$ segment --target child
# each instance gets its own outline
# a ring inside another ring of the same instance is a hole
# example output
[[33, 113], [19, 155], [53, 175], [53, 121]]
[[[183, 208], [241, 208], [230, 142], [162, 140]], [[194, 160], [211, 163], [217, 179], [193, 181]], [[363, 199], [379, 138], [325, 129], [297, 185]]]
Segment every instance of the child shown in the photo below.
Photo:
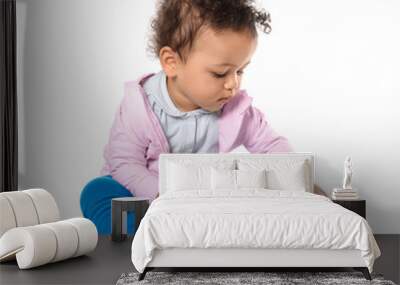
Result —
[[[152, 22], [153, 37], [150, 43], [151, 50], [159, 59], [162, 69], [157, 73], [149, 73], [125, 84], [125, 94], [115, 116], [108, 143], [104, 151], [105, 164], [101, 172], [101, 176], [91, 181], [83, 190], [81, 196], [81, 206], [83, 214], [94, 222], [101, 233], [110, 233], [110, 200], [115, 197], [131, 196], [146, 197], [153, 201], [158, 195], [158, 158], [161, 153], [226, 153], [243, 144], [250, 153], [292, 152], [292, 148], [285, 137], [279, 135], [272, 129], [259, 109], [251, 105], [252, 98], [239, 88], [245, 67], [249, 64], [257, 46], [257, 36], [256, 24], [261, 25], [268, 33], [270, 29], [270, 16], [265, 12], [256, 10], [250, 0], [163, 0], [158, 7], [156, 16]], [[128, 216], [128, 222], [132, 228], [133, 215]]]

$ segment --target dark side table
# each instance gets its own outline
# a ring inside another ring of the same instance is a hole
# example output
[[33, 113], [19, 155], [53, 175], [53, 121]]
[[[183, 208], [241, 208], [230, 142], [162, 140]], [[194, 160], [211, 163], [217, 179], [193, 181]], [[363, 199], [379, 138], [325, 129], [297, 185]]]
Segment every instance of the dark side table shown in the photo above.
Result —
[[112, 232], [111, 237], [112, 241], [122, 241], [126, 239], [127, 235], [122, 233], [122, 218], [123, 212], [134, 212], [136, 221], [136, 230], [138, 229], [139, 225], [147, 210], [150, 204], [150, 200], [146, 198], [132, 197], [123, 197], [119, 198], [113, 198], [111, 202], [112, 214]]
[[333, 199], [332, 201], [340, 205], [345, 208], [350, 210], [356, 213], [366, 219], [366, 200], [356, 199], [358, 200], [337, 200]]

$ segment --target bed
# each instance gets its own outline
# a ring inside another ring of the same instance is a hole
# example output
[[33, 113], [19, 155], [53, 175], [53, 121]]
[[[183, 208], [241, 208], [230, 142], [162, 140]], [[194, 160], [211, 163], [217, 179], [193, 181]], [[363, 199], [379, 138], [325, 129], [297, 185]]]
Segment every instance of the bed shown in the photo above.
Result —
[[261, 154], [239, 153], [209, 154], [189, 154], [163, 153], [159, 159], [159, 186], [160, 196], [152, 202], [138, 228], [132, 243], [131, 257], [133, 264], [140, 274], [139, 280], [143, 279], [148, 271], [155, 268], [190, 267], [229, 267], [244, 271], [248, 268], [293, 267], [350, 267], [362, 271], [366, 279], [370, 280], [374, 262], [381, 254], [370, 227], [365, 219], [333, 202], [327, 197], [313, 193], [315, 174], [314, 157], [312, 153], [291, 153]]

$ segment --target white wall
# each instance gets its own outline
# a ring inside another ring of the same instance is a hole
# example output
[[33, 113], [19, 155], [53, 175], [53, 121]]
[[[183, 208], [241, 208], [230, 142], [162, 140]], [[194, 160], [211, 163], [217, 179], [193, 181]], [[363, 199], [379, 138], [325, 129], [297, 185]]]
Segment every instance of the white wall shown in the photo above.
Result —
[[[367, 218], [375, 233], [400, 233], [400, 182], [398, 173], [400, 158], [400, 116], [398, 111], [400, 90], [400, 20], [396, 13], [400, 8], [400, 2], [393, 0], [320, 1], [316, 0], [290, 1], [256, 1], [272, 13], [272, 30], [270, 36], [261, 33], [258, 48], [243, 80], [243, 86], [254, 99], [254, 104], [265, 112], [266, 116], [277, 131], [289, 138], [297, 151], [310, 151], [315, 153], [317, 166], [317, 183], [327, 192], [341, 184], [344, 158], [347, 154], [353, 157], [355, 171], [352, 183], [367, 201]], [[122, 97], [122, 82], [136, 78], [144, 73], [158, 71], [160, 67], [157, 61], [152, 60], [145, 50], [149, 21], [154, 12], [154, 1], [104, 0], [17, 0], [18, 34], [18, 77], [20, 140], [20, 189], [41, 187], [51, 191], [59, 203], [62, 216], [66, 218], [80, 215], [79, 194], [84, 185], [99, 174], [103, 161], [102, 153], [117, 105]]]

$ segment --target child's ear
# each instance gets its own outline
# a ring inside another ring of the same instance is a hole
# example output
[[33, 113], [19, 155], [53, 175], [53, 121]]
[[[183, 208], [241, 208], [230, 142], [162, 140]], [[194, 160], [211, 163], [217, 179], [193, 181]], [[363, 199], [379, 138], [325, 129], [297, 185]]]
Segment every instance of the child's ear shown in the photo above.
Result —
[[170, 47], [166, 46], [165, 46], [160, 49], [159, 56], [160, 63], [164, 71], [168, 77], [175, 77], [177, 74], [177, 69], [179, 62], [179, 58], [176, 52], [173, 51]]

